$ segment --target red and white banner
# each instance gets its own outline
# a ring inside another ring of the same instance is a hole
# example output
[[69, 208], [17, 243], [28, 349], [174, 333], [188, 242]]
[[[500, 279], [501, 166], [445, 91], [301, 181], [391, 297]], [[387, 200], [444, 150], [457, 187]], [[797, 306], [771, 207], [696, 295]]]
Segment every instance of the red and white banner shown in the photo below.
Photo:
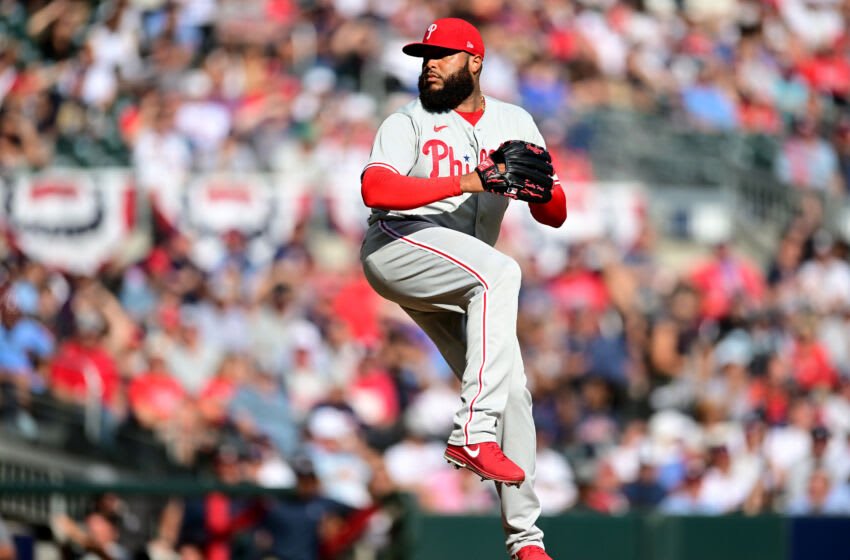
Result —
[[211, 270], [221, 262], [225, 254], [224, 235], [233, 232], [241, 233], [247, 245], [247, 255], [255, 265], [261, 266], [272, 258], [276, 249], [290, 240], [295, 227], [303, 215], [305, 206], [304, 188], [281, 175], [258, 173], [213, 173], [191, 176], [185, 185], [180, 178], [159, 181], [149, 187], [155, 207], [171, 226], [189, 238], [193, 245], [193, 259], [202, 269]]
[[4, 228], [14, 244], [28, 257], [56, 268], [79, 274], [91, 274], [116, 255], [130, 235], [134, 211], [134, 187], [131, 173], [124, 169], [109, 169], [87, 170], [54, 168], [35, 174], [22, 174], [0, 184], [2, 203], [0, 214]]
[[[107, 169], [85, 170], [56, 168], [35, 174], [22, 174], [0, 186], [2, 197], [0, 217], [13, 242], [28, 256], [49, 265], [75, 273], [91, 274], [117, 254], [132, 233], [135, 195], [133, 175], [129, 169]], [[183, 177], [165, 177], [146, 187], [161, 217], [190, 240], [193, 248], [192, 257], [203, 270], [214, 270], [224, 259], [226, 233], [239, 232], [245, 240], [248, 258], [257, 266], [262, 266], [272, 259], [277, 249], [289, 242], [296, 226], [305, 216], [311, 200], [308, 182], [289, 175], [260, 173], [212, 173]], [[574, 243], [605, 237], [624, 249], [635, 242], [646, 221], [646, 193], [640, 185], [633, 183], [574, 183], [566, 186], [568, 220], [560, 229], [547, 228], [535, 222], [525, 204], [511, 203], [504, 223], [503, 239], [520, 247], [534, 246], [556, 267], [566, 255], [565, 247]], [[355, 180], [345, 188], [329, 189], [336, 195], [329, 205], [334, 224], [346, 233], [357, 235], [366, 227], [364, 209]]]

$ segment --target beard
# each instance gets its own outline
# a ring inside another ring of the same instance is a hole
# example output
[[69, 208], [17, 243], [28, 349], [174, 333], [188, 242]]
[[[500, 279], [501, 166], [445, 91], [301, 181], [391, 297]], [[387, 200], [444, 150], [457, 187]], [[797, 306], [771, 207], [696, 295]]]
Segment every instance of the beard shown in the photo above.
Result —
[[473, 75], [466, 66], [444, 79], [442, 88], [434, 90], [427, 80], [427, 71], [423, 70], [418, 82], [419, 97], [423, 107], [426, 111], [434, 113], [443, 113], [453, 110], [472, 94], [474, 90], [474, 82]]

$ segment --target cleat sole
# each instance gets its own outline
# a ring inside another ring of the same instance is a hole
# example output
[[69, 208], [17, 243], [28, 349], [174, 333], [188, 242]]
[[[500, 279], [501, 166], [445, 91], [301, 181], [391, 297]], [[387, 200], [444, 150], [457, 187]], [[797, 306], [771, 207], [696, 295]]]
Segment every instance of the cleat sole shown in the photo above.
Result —
[[493, 481], [500, 484], [504, 484], [508, 486], [514, 486], [519, 489], [524, 482], [525, 481], [512, 481], [498, 480], [500, 479], [490, 477], [472, 467], [466, 463], [447, 454], [444, 454], [444, 459], [456, 469], [466, 468], [475, 474], [481, 477], [481, 481]]

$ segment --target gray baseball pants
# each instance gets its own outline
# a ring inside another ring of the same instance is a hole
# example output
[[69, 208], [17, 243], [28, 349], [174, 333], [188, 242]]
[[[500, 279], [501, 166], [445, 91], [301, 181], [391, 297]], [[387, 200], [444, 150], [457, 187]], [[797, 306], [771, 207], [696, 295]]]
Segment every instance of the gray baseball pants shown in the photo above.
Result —
[[540, 512], [540, 505], [533, 488], [536, 456], [536, 436], [531, 401], [516, 333], [517, 310], [521, 276], [520, 268], [514, 260], [475, 237], [425, 221], [415, 220], [387, 220], [374, 223], [367, 232], [361, 251], [364, 273], [371, 286], [383, 297], [400, 305], [434, 342], [449, 365], [461, 381], [461, 405], [454, 417], [454, 428], [448, 442], [454, 445], [470, 445], [492, 441], [498, 442], [507, 456], [526, 472], [526, 480], [519, 489], [498, 484], [507, 548], [511, 555], [530, 543], [542, 546], [543, 533], [535, 524]]

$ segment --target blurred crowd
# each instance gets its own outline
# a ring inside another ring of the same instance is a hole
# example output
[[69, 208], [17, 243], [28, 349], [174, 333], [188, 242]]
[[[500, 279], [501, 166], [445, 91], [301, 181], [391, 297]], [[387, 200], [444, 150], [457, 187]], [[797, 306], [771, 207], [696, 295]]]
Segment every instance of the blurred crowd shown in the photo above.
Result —
[[[326, 180], [357, 189], [356, 181], [381, 116], [413, 95], [419, 68], [399, 52], [437, 17], [456, 14], [480, 22], [486, 46], [484, 92], [521, 104], [534, 115], [562, 164], [568, 182], [593, 179], [585, 138], [569, 127], [587, 111], [615, 106], [660, 114], [701, 130], [735, 130], [783, 139], [774, 170], [783, 181], [821, 192], [846, 193], [850, 182], [850, 62], [846, 29], [850, 2], [837, 0], [604, 0], [520, 2], [325, 1], [117, 0], [112, 2], [0, 0], [0, 170], [13, 171], [55, 164], [134, 164], [142, 184], [199, 170], [308, 172], [318, 192]], [[0, 271], [0, 404], [4, 429], [37, 441], [49, 428], [42, 411], [52, 407], [96, 413], [85, 434], [100, 449], [119, 449], [127, 439], [149, 439], [162, 453], [158, 460], [182, 472], [209, 473], [226, 482], [295, 489], [296, 501], [228, 503], [222, 496], [169, 504], [152, 550], [163, 556], [208, 557], [245, 526], [256, 526], [254, 542], [285, 558], [282, 534], [299, 534], [306, 551], [338, 551], [361, 538], [380, 550], [389, 539], [372, 516], [391, 516], [400, 492], [410, 493], [425, 511], [450, 514], [494, 512], [498, 503], [495, 488], [447, 465], [441, 457], [458, 401], [458, 384], [431, 343], [395, 308], [374, 294], [359, 273], [356, 236], [328, 225], [317, 234], [314, 221], [300, 226], [267, 267], [253, 266], [237, 233], [226, 240], [228, 250], [215, 268], [202, 270], [192, 261], [191, 240], [174, 231], [158, 231], [153, 249], [140, 262], [106, 266], [95, 279], [64, 274], [6, 248]], [[788, 224], [766, 266], [744, 257], [729, 243], [717, 244], [705, 258], [676, 271], [664, 265], [650, 225], [629, 247], [604, 239], [574, 244], [557, 270], [509, 234], [499, 244], [522, 265], [524, 276], [518, 325], [538, 430], [537, 487], [545, 515], [580, 509], [602, 512], [850, 514], [850, 264], [847, 244], [823, 230], [818, 211], [809, 208]], [[121, 516], [95, 509], [85, 520], [56, 519], [52, 531], [73, 550], [95, 546], [117, 559]]]
[[320, 166], [341, 147], [367, 148], [378, 119], [416, 92], [417, 62], [401, 53], [400, 45], [418, 38], [433, 19], [447, 15], [466, 17], [480, 25], [488, 49], [482, 87], [487, 94], [521, 104], [534, 115], [553, 149], [569, 148], [571, 172], [585, 179], [588, 137], [570, 126], [597, 109], [617, 108], [652, 113], [704, 130], [760, 134], [780, 139], [773, 163], [778, 178], [787, 183], [842, 196], [850, 182], [850, 66], [846, 28], [850, 5], [846, 0], [567, 0], [512, 3], [498, 0], [372, 2], [368, 0], [112, 0], [105, 2], [78, 0], [0, 1], [0, 166], [5, 169], [37, 168], [49, 164], [134, 165], [145, 171], [154, 165], [169, 172], [204, 170], [289, 169], [293, 157], [314, 156]]

